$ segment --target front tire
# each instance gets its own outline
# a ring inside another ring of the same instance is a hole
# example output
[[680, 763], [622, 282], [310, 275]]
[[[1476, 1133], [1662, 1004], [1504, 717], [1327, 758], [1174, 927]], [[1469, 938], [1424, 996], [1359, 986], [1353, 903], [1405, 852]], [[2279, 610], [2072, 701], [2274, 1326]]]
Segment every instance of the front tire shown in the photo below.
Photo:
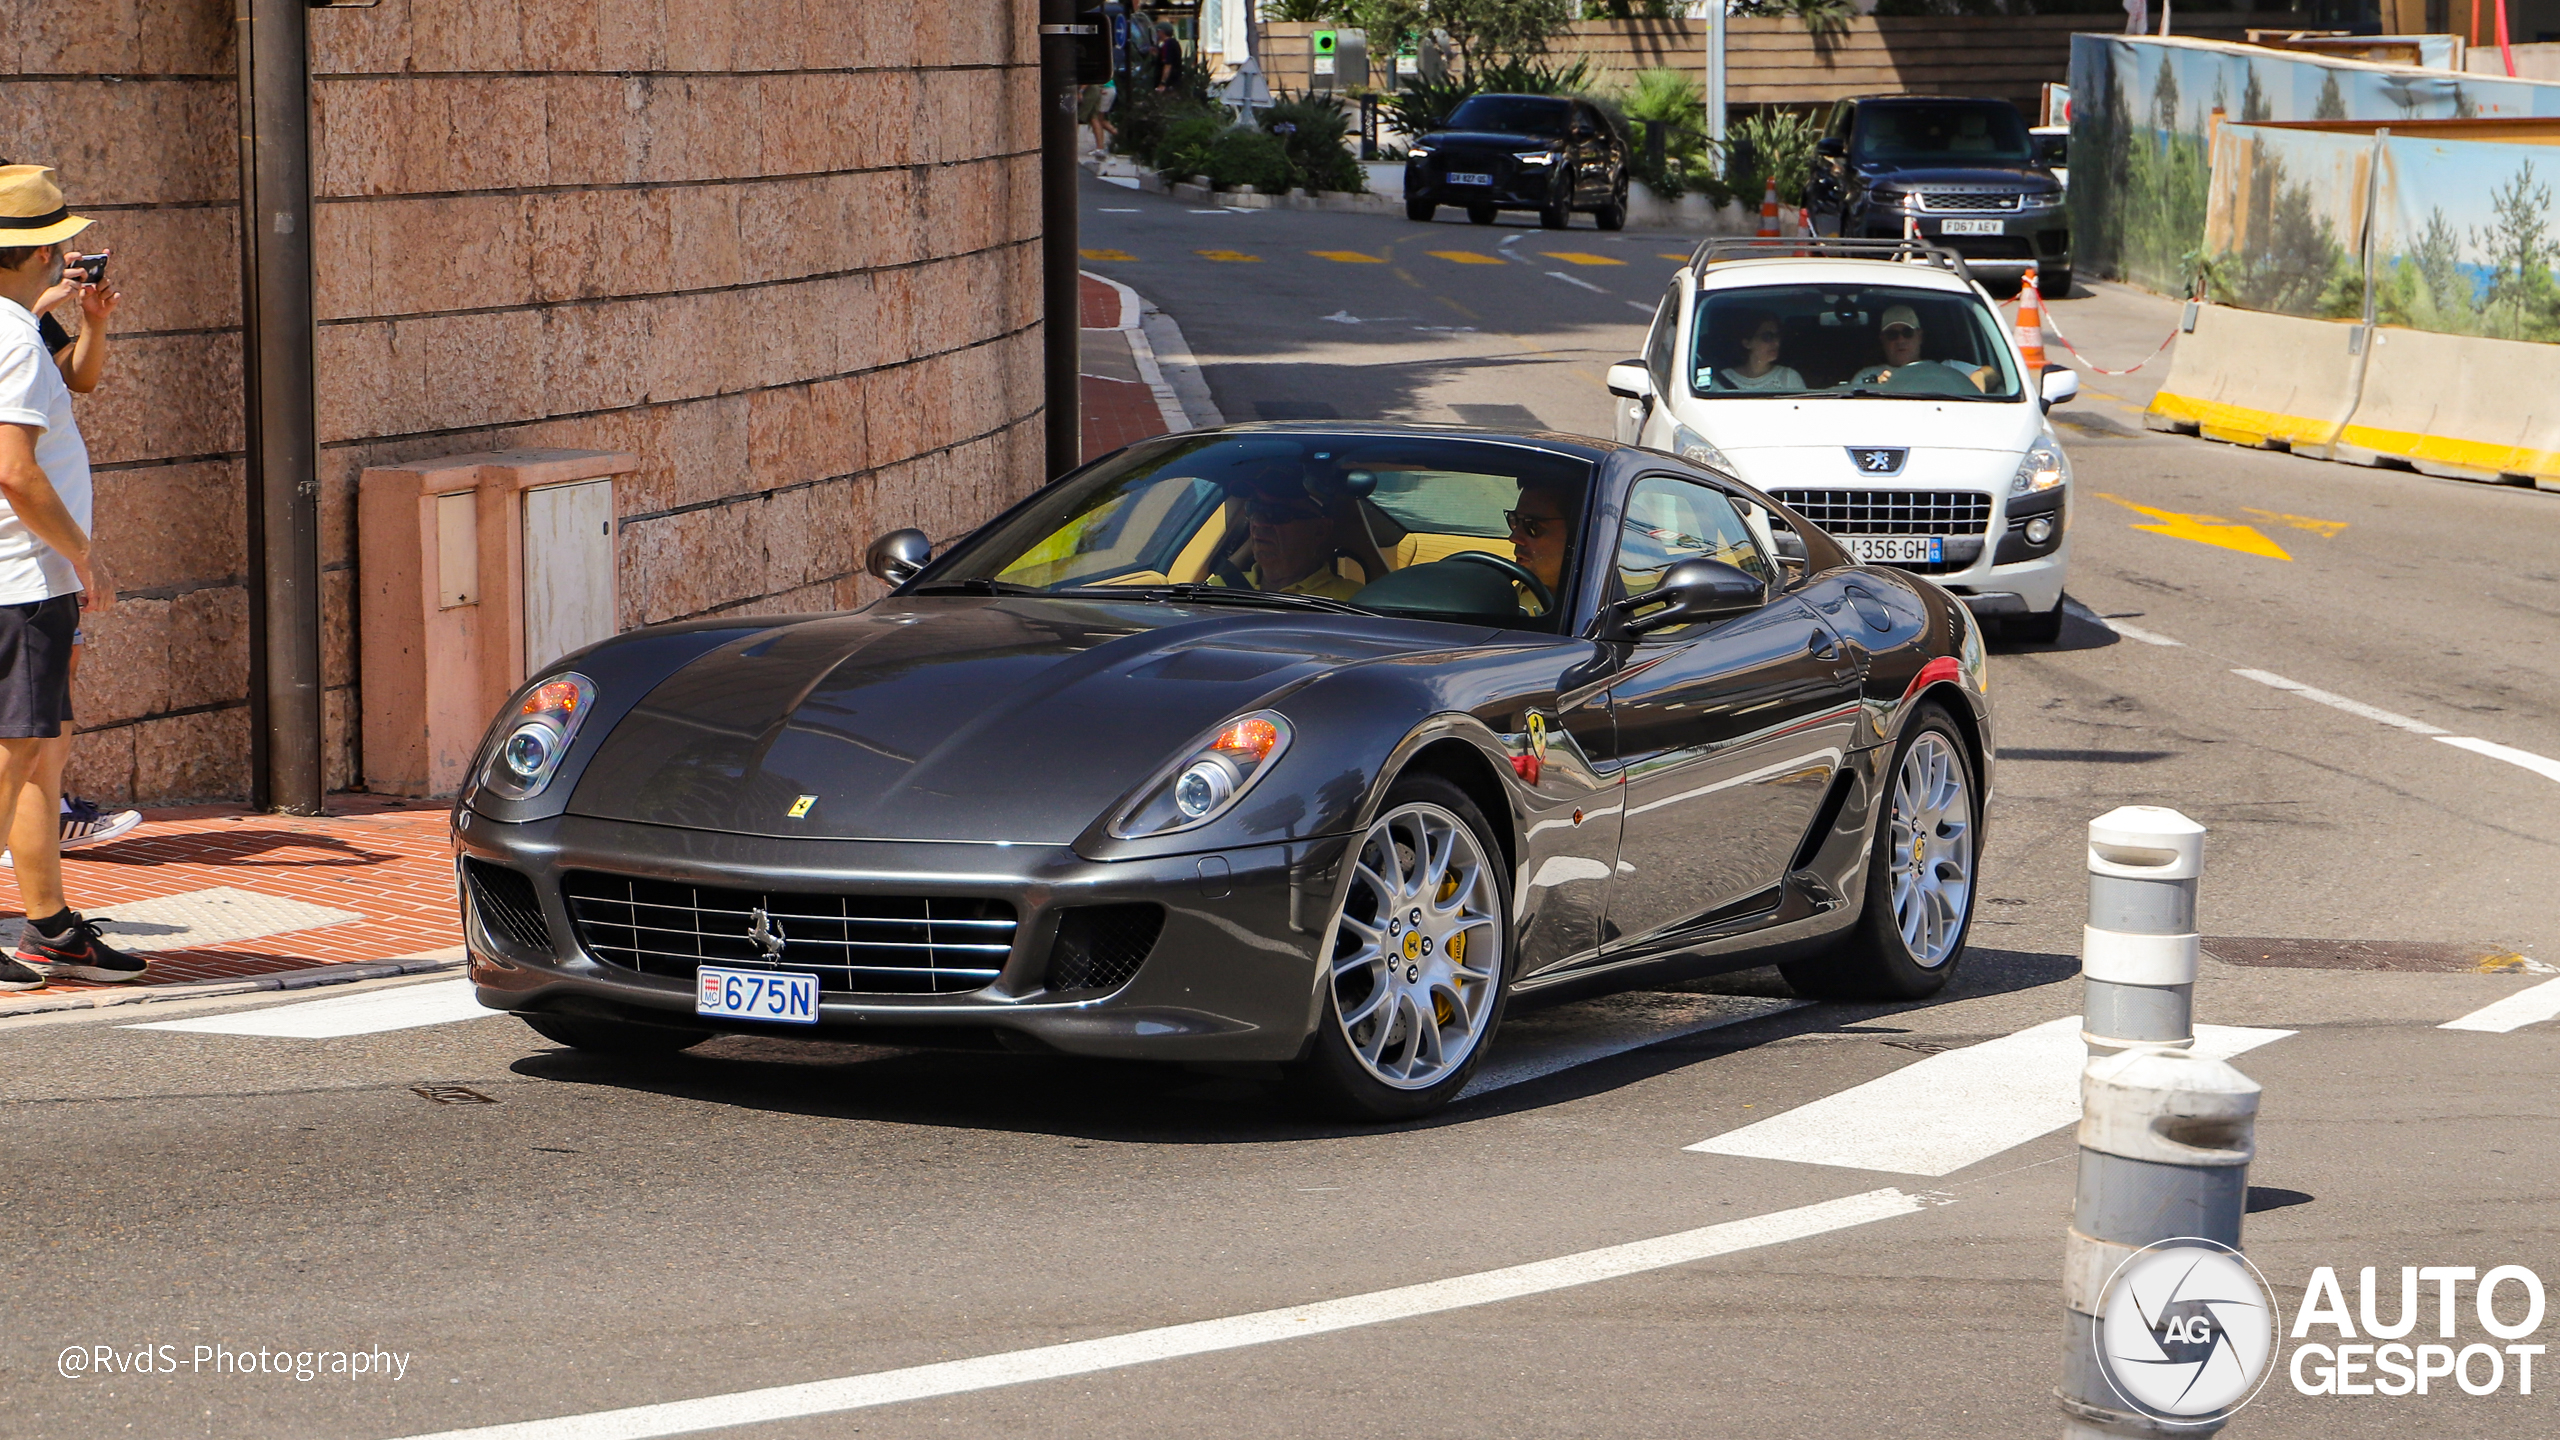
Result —
[[1861, 917], [1831, 953], [1779, 967], [1792, 988], [1812, 999], [1900, 1002], [1923, 998], [1944, 989], [1962, 956], [1975, 900], [1980, 812], [1973, 754], [1963, 734], [1943, 708], [1929, 703], [1917, 714], [1894, 751], [1871, 851]]
[[709, 1031], [545, 1014], [522, 1014], [518, 1017], [543, 1037], [581, 1051], [630, 1058], [640, 1058], [675, 1054], [712, 1038]]
[[1323, 1004], [1311, 1053], [1292, 1068], [1292, 1082], [1308, 1101], [1341, 1118], [1370, 1122], [1413, 1119], [1439, 1109], [1464, 1089], [1500, 1023], [1511, 969], [1510, 878], [1489, 823], [1461, 789], [1437, 775], [1410, 775], [1395, 783], [1371, 828], [1348, 857], [1353, 870], [1327, 949]]
[[1405, 203], [1405, 213], [1410, 221], [1425, 223], [1433, 221], [1436, 215], [1437, 204], [1431, 201], [1408, 198]]
[[1541, 208], [1539, 212], [1540, 227], [1551, 230], [1562, 230], [1570, 227], [1571, 211], [1569, 203], [1558, 203]]

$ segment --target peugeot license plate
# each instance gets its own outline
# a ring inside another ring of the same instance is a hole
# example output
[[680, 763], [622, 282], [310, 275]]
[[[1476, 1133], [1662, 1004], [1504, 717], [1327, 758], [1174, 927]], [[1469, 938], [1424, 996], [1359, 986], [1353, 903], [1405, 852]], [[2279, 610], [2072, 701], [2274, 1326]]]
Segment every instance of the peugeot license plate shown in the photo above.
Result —
[[1849, 536], [1840, 538], [1840, 542], [1858, 562], [1888, 564], [1943, 564], [1943, 536]]
[[2004, 222], [1998, 219], [1951, 219], [1940, 221], [1940, 233], [1947, 235], [1997, 236], [2004, 234]]
[[804, 972], [731, 970], [702, 965], [698, 970], [696, 1014], [812, 1025], [818, 1020], [818, 977]]
[[1453, 173], [1447, 176], [1448, 183], [1457, 185], [1490, 186], [1494, 182], [1489, 174], [1471, 173]]

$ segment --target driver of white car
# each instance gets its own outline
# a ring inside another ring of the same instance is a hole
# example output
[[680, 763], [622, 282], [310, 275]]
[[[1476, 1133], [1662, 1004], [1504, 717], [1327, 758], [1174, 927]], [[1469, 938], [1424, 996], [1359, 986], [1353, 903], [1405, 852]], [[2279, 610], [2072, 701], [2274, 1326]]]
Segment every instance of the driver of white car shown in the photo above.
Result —
[[1944, 380], [1962, 379], [1984, 393], [1997, 372], [1989, 365], [1971, 367], [1943, 360], [1923, 358], [1925, 338], [1918, 315], [1910, 305], [1896, 304], [1883, 311], [1878, 336], [1884, 362], [1861, 369], [1851, 380], [1851, 388], [1882, 384], [1903, 373], [1914, 380], [1925, 366], [1944, 372]]

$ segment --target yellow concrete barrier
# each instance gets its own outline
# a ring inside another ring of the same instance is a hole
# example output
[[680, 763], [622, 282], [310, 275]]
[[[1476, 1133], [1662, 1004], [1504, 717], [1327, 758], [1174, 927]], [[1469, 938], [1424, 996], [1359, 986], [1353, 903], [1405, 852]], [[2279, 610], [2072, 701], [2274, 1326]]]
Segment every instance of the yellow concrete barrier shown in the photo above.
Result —
[[2147, 428], [2197, 434], [2227, 443], [2289, 450], [2326, 459], [2355, 409], [2362, 364], [2357, 323], [2315, 320], [2207, 305], [2200, 307], [2194, 331], [2180, 337], [2170, 372], [2144, 418]]
[[2428, 474], [2482, 480], [2528, 477], [2547, 485], [2560, 484], [2560, 346], [2385, 328], [2376, 331], [2357, 408], [2335, 442], [2335, 458], [2366, 464], [2397, 460]]

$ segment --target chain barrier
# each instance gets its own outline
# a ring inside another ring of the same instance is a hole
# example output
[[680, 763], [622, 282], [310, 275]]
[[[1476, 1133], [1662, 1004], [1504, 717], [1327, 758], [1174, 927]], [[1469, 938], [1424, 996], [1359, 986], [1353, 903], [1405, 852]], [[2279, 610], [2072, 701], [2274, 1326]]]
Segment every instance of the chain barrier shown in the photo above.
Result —
[[[2130, 375], [2141, 370], [2167, 350], [2181, 332], [2180, 328], [2173, 328], [2155, 350], [2134, 366], [2119, 370], [2098, 366], [2087, 358], [2052, 321], [2050, 307], [2044, 307], [2043, 328], [2076, 359], [2096, 374], [2112, 376]], [[2007, 303], [2014, 315], [2015, 299]]]

